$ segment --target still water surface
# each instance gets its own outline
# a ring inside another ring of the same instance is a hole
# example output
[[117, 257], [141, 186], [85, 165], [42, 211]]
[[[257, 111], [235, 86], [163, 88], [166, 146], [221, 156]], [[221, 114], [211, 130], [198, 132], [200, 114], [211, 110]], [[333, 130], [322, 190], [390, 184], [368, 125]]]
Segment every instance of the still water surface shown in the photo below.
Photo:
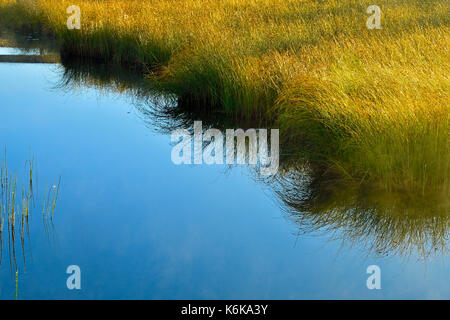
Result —
[[[158, 120], [146, 112], [152, 99], [143, 98], [140, 88], [127, 90], [141, 80], [129, 76], [122, 82], [116, 79], [108, 84], [89, 73], [67, 80], [76, 70], [58, 64], [18, 63], [0, 63], [0, 147], [7, 149], [8, 169], [21, 171], [31, 152], [35, 159], [41, 195], [45, 184], [57, 181], [62, 176], [61, 189], [51, 228], [46, 227], [38, 212], [29, 221], [29, 240], [26, 244], [24, 258], [17, 244], [18, 299], [243, 299], [450, 298], [450, 269], [448, 253], [448, 223], [446, 212], [430, 213], [430, 219], [412, 218], [404, 223], [403, 217], [364, 224], [357, 235], [350, 233], [360, 225], [348, 222], [347, 218], [368, 221], [375, 216], [356, 207], [352, 210], [336, 205], [333, 212], [342, 210], [344, 219], [329, 215], [322, 221], [314, 220], [321, 228], [314, 228], [314, 223], [301, 222], [308, 212], [294, 214], [286, 208], [286, 194], [294, 192], [300, 197], [309, 190], [301, 188], [286, 188], [284, 184], [261, 181], [251, 168], [243, 166], [228, 167], [217, 165], [178, 166], [172, 163], [170, 134], [158, 127]], [[441, 241], [440, 250], [425, 257], [414, 247], [407, 256], [396, 245], [403, 240], [407, 248], [415, 240], [407, 240], [416, 226], [425, 233], [434, 231], [433, 241]], [[0, 299], [14, 299], [15, 283], [8, 250], [8, 236], [4, 233], [2, 259], [0, 267]], [[82, 273], [82, 290], [68, 290], [66, 286], [66, 268], [70, 265], [79, 265]], [[381, 267], [381, 290], [368, 290], [366, 286], [366, 268], [373, 263]], [[393, 237], [398, 231], [407, 234], [394, 245], [385, 237]], [[2, 48], [1, 54], [15, 54], [17, 50]], [[438, 225], [428, 223], [439, 219]]]

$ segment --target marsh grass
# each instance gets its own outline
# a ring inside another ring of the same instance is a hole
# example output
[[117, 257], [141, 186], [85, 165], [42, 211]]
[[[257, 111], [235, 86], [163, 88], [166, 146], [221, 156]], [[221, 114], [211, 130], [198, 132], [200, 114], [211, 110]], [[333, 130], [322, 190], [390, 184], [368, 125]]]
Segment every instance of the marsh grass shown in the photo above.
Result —
[[[403, 258], [415, 257], [424, 261], [447, 254], [449, 242], [449, 197], [445, 192], [428, 189], [417, 192], [399, 191], [386, 191], [383, 187], [365, 179], [357, 181], [349, 181], [316, 161], [308, 162], [308, 157], [303, 161], [298, 159], [298, 141], [291, 142], [288, 136], [284, 136], [280, 142], [280, 170], [275, 176], [262, 180], [256, 167], [252, 170], [256, 181], [263, 182], [268, 191], [276, 193], [274, 198], [288, 214], [287, 218], [298, 226], [298, 236], [317, 234], [325, 235], [330, 240], [342, 241], [343, 247], [357, 247], [366, 255], [388, 256], [397, 255]], [[80, 59], [62, 59], [61, 80], [57, 83], [60, 90], [78, 90], [82, 88], [94, 88], [102, 92], [114, 92], [131, 98], [140, 116], [150, 129], [169, 135], [173, 130], [191, 128], [195, 120], [202, 119], [204, 128], [217, 128], [221, 130], [234, 127], [247, 128], [270, 127], [270, 123], [253, 122], [258, 119], [236, 118], [231, 114], [217, 110], [196, 107], [181, 97], [166, 98], [155, 95], [153, 88], [146, 83], [138, 69], [115, 64], [103, 64], [96, 61]]]
[[[18, 264], [16, 259], [17, 253], [16, 245], [19, 241], [22, 253], [24, 269], [26, 266], [26, 242], [25, 235], [30, 240], [29, 222], [31, 218], [33, 209], [37, 203], [36, 199], [38, 195], [35, 189], [37, 177], [34, 158], [25, 162], [25, 175], [22, 175], [24, 183], [20, 183], [17, 172], [11, 173], [8, 168], [7, 160], [5, 151], [4, 159], [0, 164], [0, 185], [1, 189], [0, 208], [0, 218], [1, 222], [0, 231], [0, 245], [1, 249], [0, 260], [1, 264], [3, 253], [3, 237], [5, 230], [5, 221], [8, 234], [8, 244], [9, 258], [11, 270], [17, 270]], [[48, 223], [52, 223], [60, 188], [61, 176], [57, 185], [53, 185], [46, 190], [42, 201], [43, 205], [42, 217], [45, 228]]]
[[382, 30], [367, 30], [365, 10], [372, 2], [363, 0], [326, 1], [300, 0], [195, 0], [191, 1], [163, 0], [131, 0], [77, 1], [82, 13], [82, 30], [67, 30], [65, 8], [74, 3], [66, 0], [0, 0], [0, 24], [39, 31], [54, 36], [59, 42], [63, 55], [80, 56], [127, 64], [139, 65], [148, 71], [148, 81], [161, 92], [175, 94], [198, 108], [218, 109], [242, 118], [274, 119], [291, 147], [301, 156], [320, 163], [351, 181], [371, 180], [389, 190], [412, 190], [425, 194], [428, 189], [448, 192], [450, 167], [449, 120], [450, 63], [448, 58], [449, 28], [449, 1], [439, 0], [377, 1], [382, 11]]

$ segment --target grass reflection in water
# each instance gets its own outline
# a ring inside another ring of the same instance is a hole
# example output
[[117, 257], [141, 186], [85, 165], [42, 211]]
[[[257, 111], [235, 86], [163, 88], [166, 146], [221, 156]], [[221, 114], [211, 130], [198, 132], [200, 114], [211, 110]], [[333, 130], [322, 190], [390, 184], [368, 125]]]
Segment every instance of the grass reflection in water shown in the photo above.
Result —
[[[448, 254], [450, 200], [449, 199], [449, 186], [445, 183], [438, 188], [431, 188], [419, 191], [405, 188], [397, 189], [385, 188], [383, 183], [371, 180], [357, 179], [340, 175], [325, 163], [315, 161], [303, 153], [298, 151], [300, 147], [293, 136], [282, 136], [280, 142], [280, 168], [277, 176], [262, 179], [255, 169], [255, 180], [267, 186], [281, 207], [298, 228], [298, 235], [315, 234], [325, 235], [340, 241], [346, 246], [358, 246], [366, 255], [415, 257], [421, 260]], [[114, 65], [98, 64], [84, 60], [63, 60], [63, 73], [59, 85], [60, 89], [69, 90], [93, 87], [103, 92], [115, 92], [129, 96], [140, 116], [150, 130], [165, 134], [181, 128], [190, 129], [194, 121], [202, 118], [204, 129], [215, 128], [222, 130], [228, 128], [252, 128], [271, 127], [275, 123], [257, 121], [253, 122], [206, 107], [193, 106], [188, 97], [163, 96], [142, 79], [140, 71]]]

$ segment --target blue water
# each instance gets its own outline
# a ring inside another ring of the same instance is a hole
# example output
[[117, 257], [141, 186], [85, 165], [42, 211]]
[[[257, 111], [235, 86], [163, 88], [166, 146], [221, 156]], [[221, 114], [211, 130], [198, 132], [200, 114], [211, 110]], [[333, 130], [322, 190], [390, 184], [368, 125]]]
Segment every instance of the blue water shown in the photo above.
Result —
[[[394, 255], [383, 258], [368, 256], [359, 248], [341, 247], [341, 241], [331, 241], [327, 235], [298, 235], [298, 228], [280, 208], [275, 196], [265, 185], [255, 180], [252, 170], [244, 166], [229, 168], [218, 165], [174, 165], [170, 158], [172, 146], [169, 135], [159, 134], [148, 128], [137, 111], [130, 96], [86, 87], [63, 90], [56, 87], [64, 69], [57, 65], [2, 63], [0, 67], [0, 148], [7, 147], [8, 167], [12, 170], [21, 170], [31, 151], [36, 160], [40, 187], [56, 182], [61, 174], [62, 180], [60, 195], [54, 215], [52, 232], [46, 233], [39, 213], [34, 213], [30, 222], [30, 240], [31, 254], [27, 254], [25, 271], [20, 250], [17, 258], [19, 267], [18, 299], [309, 299], [450, 298], [449, 265], [448, 255], [440, 255], [425, 262]], [[0, 267], [0, 299], [14, 299], [15, 287], [4, 239], [3, 258]], [[373, 263], [381, 267], [381, 290], [369, 290], [366, 286], [366, 268]], [[69, 290], [66, 285], [66, 267], [77, 264], [81, 269], [81, 290]]]

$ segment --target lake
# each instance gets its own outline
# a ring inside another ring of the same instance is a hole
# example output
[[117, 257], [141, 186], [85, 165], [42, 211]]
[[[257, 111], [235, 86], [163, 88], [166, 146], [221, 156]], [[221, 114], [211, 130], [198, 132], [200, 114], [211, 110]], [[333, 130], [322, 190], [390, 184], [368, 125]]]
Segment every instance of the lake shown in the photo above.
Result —
[[[36, 204], [22, 241], [19, 229], [13, 239], [5, 222], [2, 233], [2, 255], [0, 267], [0, 299], [15, 299], [17, 270], [17, 299], [450, 299], [450, 287], [448, 199], [437, 196], [423, 199], [350, 185], [335, 185], [321, 179], [312, 166], [282, 158], [278, 175], [263, 179], [251, 165], [175, 165], [171, 160], [171, 131], [193, 125], [194, 119], [216, 128], [244, 128], [242, 123], [219, 114], [203, 114], [182, 105], [181, 99], [155, 93], [140, 73], [131, 68], [67, 59], [35, 62], [25, 58], [8, 60], [6, 56], [25, 56], [45, 54], [35, 48], [26, 51], [4, 46], [0, 51], [0, 111], [0, 148], [6, 150], [8, 172], [17, 172], [19, 182], [25, 179], [26, 161], [32, 159], [37, 178], [34, 182]], [[61, 182], [53, 218], [42, 217], [41, 201], [49, 188], [57, 185], [61, 176]], [[81, 269], [81, 290], [68, 290], [66, 269], [75, 264]], [[366, 283], [368, 277], [367, 268], [375, 264], [381, 269], [381, 289], [369, 290]]]

